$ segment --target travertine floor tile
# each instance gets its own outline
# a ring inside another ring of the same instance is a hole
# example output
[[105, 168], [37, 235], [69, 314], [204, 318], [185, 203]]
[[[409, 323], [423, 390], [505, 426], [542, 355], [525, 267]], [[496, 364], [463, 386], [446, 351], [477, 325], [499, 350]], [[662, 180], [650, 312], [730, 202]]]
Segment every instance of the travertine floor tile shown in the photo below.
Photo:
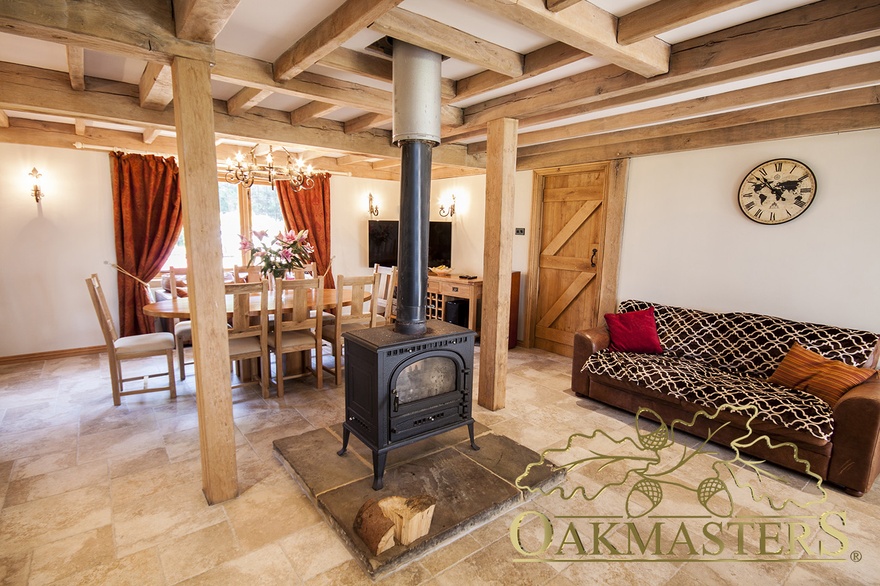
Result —
[[[14, 467], [9, 480], [19, 480], [30, 477], [57, 471], [76, 465], [76, 451], [74, 449], [69, 451], [61, 451], [35, 456], [20, 458], [14, 461]], [[67, 449], [71, 446], [59, 446]]]
[[10, 483], [6, 497], [5, 507], [12, 506], [90, 486], [99, 487], [109, 489], [109, 475], [106, 461], [96, 461], [89, 463], [14, 481]]
[[115, 542], [119, 556], [123, 556], [165, 543], [169, 540], [177, 539], [205, 527], [225, 521], [225, 513], [221, 506], [209, 507], [200, 488], [192, 483], [185, 483], [120, 506], [115, 503], [113, 507]]
[[92, 566], [73, 575], [55, 582], [52, 586], [90, 586], [98, 584], [110, 584], [124, 586], [161, 586], [166, 583], [162, 574], [162, 569], [157, 553], [155, 549], [150, 549], [104, 563]]
[[297, 585], [302, 583], [296, 575], [287, 558], [277, 544], [271, 544], [225, 563], [213, 569], [181, 583], [185, 585], [228, 586], [254, 585], [267, 586], [288, 586]]
[[0, 513], [0, 551], [9, 552], [25, 551], [67, 537], [110, 524], [111, 520], [110, 495], [106, 486], [91, 486], [85, 488], [5, 508]]
[[30, 586], [40, 586], [90, 570], [94, 566], [114, 563], [116, 559], [111, 525], [107, 525], [97, 529], [91, 530], [38, 547], [34, 551], [29, 582]]
[[298, 576], [304, 581], [353, 559], [341, 540], [326, 523], [318, 523], [299, 530], [279, 541], [279, 545], [288, 557]]
[[168, 454], [165, 448], [155, 448], [129, 455], [121, 456], [109, 459], [110, 473], [110, 478], [116, 478], [142, 471], [167, 465], [169, 462]]
[[241, 553], [229, 522], [225, 521], [204, 528], [167, 542], [158, 547], [159, 555], [168, 584], [174, 584], [203, 573], [237, 557]]

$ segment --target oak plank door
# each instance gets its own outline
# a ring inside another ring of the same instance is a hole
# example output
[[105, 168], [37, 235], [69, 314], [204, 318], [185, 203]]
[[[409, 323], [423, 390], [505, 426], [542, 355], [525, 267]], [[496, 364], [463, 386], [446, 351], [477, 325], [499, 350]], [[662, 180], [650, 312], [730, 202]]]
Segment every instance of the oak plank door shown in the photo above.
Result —
[[[533, 346], [561, 355], [572, 356], [574, 332], [596, 326], [604, 312], [612, 311], [616, 301], [616, 266], [619, 253], [619, 234], [622, 223], [623, 193], [621, 174], [626, 162], [615, 162], [536, 171], [534, 198], [533, 249], [540, 252], [531, 256], [533, 278], [530, 293]], [[610, 256], [614, 266], [603, 272], [603, 263], [608, 255], [606, 248], [612, 248]], [[615, 282], [602, 284], [605, 278]]]

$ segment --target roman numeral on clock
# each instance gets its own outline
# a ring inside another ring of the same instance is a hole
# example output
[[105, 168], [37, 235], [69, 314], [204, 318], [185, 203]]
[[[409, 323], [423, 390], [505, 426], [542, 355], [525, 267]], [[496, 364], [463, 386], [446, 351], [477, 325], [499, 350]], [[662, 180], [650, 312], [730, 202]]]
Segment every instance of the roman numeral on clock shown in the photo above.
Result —
[[747, 202], [744, 207], [745, 207], [746, 210], [749, 211], [756, 206], [756, 203], [753, 201], [749, 201], [751, 202]]

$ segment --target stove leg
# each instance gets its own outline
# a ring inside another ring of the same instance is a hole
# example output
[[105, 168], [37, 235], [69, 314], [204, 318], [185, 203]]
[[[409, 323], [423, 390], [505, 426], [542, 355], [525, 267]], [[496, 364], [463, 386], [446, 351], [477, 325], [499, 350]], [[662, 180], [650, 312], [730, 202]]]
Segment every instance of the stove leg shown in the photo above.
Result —
[[384, 485], [383, 479], [386, 462], [387, 453], [383, 452], [373, 451], [372, 458], [373, 456], [374, 480], [372, 486], [373, 490], [381, 490]]
[[470, 440], [471, 446], [473, 450], [478, 450], [481, 448], [476, 445], [475, 441], [474, 430], [474, 423], [468, 424], [468, 429]]
[[350, 437], [350, 432], [347, 428], [343, 427], [343, 442], [342, 449], [337, 452], [338, 456], [343, 456], [346, 452]]

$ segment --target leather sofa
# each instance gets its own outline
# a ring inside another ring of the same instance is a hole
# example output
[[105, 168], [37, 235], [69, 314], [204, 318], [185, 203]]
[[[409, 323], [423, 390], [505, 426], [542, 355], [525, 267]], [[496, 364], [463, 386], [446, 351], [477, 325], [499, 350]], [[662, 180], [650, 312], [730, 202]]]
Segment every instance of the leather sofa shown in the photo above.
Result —
[[[572, 389], [576, 394], [635, 413], [642, 408], [652, 409], [668, 424], [676, 419], [696, 423], [684, 431], [727, 445], [747, 434], [748, 413], [729, 406], [757, 405], [758, 416], [749, 423], [754, 435], [766, 435], [771, 444], [793, 443], [798, 450], [776, 448], [761, 440], [741, 450], [750, 455], [804, 473], [807, 460], [811, 472], [859, 497], [869, 490], [880, 472], [880, 382], [877, 375], [847, 391], [833, 406], [810, 394], [766, 382], [795, 341], [807, 349], [854, 366], [876, 369], [880, 347], [876, 333], [793, 321], [758, 314], [738, 313], [714, 313], [631, 300], [620, 303], [619, 313], [653, 307], [663, 354], [651, 355], [609, 351], [610, 338], [607, 326], [576, 332], [572, 368]], [[694, 416], [697, 412], [716, 413], [715, 419]]]

